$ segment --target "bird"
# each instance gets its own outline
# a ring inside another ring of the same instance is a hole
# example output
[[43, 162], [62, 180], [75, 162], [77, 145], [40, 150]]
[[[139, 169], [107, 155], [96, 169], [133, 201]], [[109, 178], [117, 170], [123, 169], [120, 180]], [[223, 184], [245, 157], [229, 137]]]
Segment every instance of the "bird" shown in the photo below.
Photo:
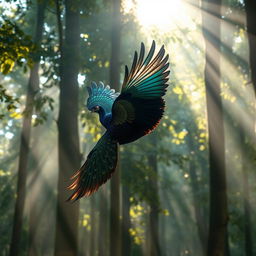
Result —
[[89, 196], [98, 190], [101, 185], [111, 178], [116, 168], [118, 160], [118, 151], [119, 145], [130, 143], [152, 132], [157, 126], [164, 113], [165, 106], [165, 102], [163, 98], [167, 90], [170, 70], [169, 69], [169, 55], [165, 53], [164, 44], [160, 49], [156, 55], [155, 53], [156, 45], [153, 39], [149, 52], [145, 58], [145, 46], [142, 42], [139, 53], [139, 56], [136, 50], [134, 56], [130, 72], [127, 66], [125, 66], [125, 74], [120, 93], [100, 82], [97, 84], [93, 82], [87, 87], [88, 91], [87, 107], [89, 111], [98, 113], [100, 122], [106, 129], [106, 131], [88, 155], [86, 161], [76, 173], [71, 178], [72, 182], [68, 189], [73, 192], [67, 201], [75, 201], [85, 196]]

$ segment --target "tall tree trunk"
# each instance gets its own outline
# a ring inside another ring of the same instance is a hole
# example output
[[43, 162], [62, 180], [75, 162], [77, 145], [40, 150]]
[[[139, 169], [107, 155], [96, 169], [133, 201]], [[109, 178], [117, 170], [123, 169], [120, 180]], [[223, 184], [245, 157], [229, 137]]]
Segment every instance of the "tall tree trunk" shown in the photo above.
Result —
[[121, 251], [121, 231], [120, 210], [120, 163], [118, 163], [115, 173], [112, 178], [111, 182], [110, 207], [110, 255], [117, 256], [119, 256]]
[[[115, 172], [111, 180], [110, 210], [110, 256], [119, 256], [121, 252], [121, 239], [120, 208], [120, 161], [119, 161]], [[115, 90], [120, 91], [120, 43], [121, 21], [121, 15], [120, 11], [121, 5], [121, 0], [112, 0], [112, 21], [111, 44], [111, 48], [110, 71], [110, 84]]]
[[96, 199], [95, 195], [96, 194], [92, 195], [90, 199], [91, 205], [91, 222], [90, 239], [90, 256], [92, 256], [96, 255], [96, 245], [95, 241], [96, 231]]
[[247, 143], [246, 144], [247, 139], [243, 130], [241, 130], [240, 133], [240, 138], [242, 146], [241, 148], [242, 160], [242, 172], [243, 196], [244, 216], [244, 224], [245, 254], [247, 256], [252, 256], [253, 254], [252, 234], [251, 219], [250, 195], [249, 182], [249, 176], [248, 172], [250, 167], [250, 159], [248, 159], [247, 155], [248, 151], [252, 150]]
[[36, 256], [40, 254], [39, 252], [40, 248], [38, 248], [37, 239], [38, 230], [40, 226], [39, 221], [42, 216], [42, 205], [39, 206], [37, 202], [40, 201], [39, 194], [38, 190], [40, 190], [40, 182], [42, 182], [38, 178], [41, 173], [41, 166], [40, 161], [37, 157], [38, 155], [37, 148], [40, 142], [40, 136], [42, 133], [42, 125], [33, 129], [33, 135], [32, 133], [33, 143], [31, 146], [32, 150], [30, 156], [31, 161], [31, 165], [29, 168], [29, 175], [27, 179], [27, 186], [30, 192], [27, 197], [27, 200], [29, 200], [29, 215], [28, 246], [28, 256]]
[[196, 159], [191, 159], [190, 161], [189, 170], [191, 181], [191, 187], [193, 195], [193, 204], [198, 233], [199, 238], [201, 243], [203, 254], [204, 255], [206, 255], [207, 247], [207, 230], [204, 216], [203, 215], [203, 208], [198, 199], [197, 194], [200, 188], [199, 187], [200, 185], [197, 180], [196, 167], [195, 163]]
[[245, 5], [246, 16], [247, 26], [247, 30], [249, 46], [249, 61], [251, 72], [251, 79], [253, 86], [255, 94], [256, 97], [256, 21], [255, 17], [256, 9], [256, 4], [255, 0], [246, 0], [244, 1]]
[[150, 181], [150, 188], [152, 192], [151, 197], [150, 205], [149, 222], [149, 255], [152, 256], [159, 256], [161, 255], [159, 239], [159, 229], [158, 225], [159, 221], [159, 205], [158, 184], [158, 174], [157, 157], [157, 153], [154, 149], [153, 147], [155, 147], [157, 143], [156, 133], [152, 134], [151, 133], [152, 139], [152, 152], [149, 156], [148, 159], [148, 163], [151, 168], [153, 174]]
[[251, 229], [251, 220], [250, 201], [249, 187], [248, 176], [248, 167], [247, 163], [244, 163], [244, 161], [247, 161], [244, 157], [243, 161], [243, 192], [244, 212], [244, 222], [245, 242], [245, 255], [248, 256], [253, 256], [252, 236]]
[[[221, 0], [206, 0], [202, 2], [203, 10], [202, 18], [203, 24], [203, 33], [205, 41], [206, 60], [205, 65], [205, 82], [206, 90], [207, 110], [209, 141], [209, 153], [210, 175], [210, 218], [208, 244], [208, 256], [221, 256], [225, 255], [226, 246], [227, 228], [228, 217], [227, 200], [226, 169], [225, 171], [225, 145], [224, 134], [223, 111], [221, 96], [221, 90], [220, 85], [221, 81], [220, 64], [220, 42], [221, 20]], [[212, 15], [213, 12], [216, 16]]]
[[123, 184], [122, 191], [122, 254], [120, 255], [125, 256], [130, 256], [131, 254], [131, 237], [129, 231], [130, 227], [131, 229], [130, 210], [130, 196], [129, 187], [124, 185]]
[[[26, 102], [23, 120], [22, 126], [19, 158], [18, 171], [17, 196], [15, 205], [14, 220], [12, 234], [10, 249], [10, 256], [17, 256], [19, 253], [19, 246], [22, 228], [22, 224], [26, 191], [27, 169], [29, 153], [29, 149], [31, 129], [31, 121], [33, 112], [34, 104], [34, 99], [36, 92], [39, 87], [39, 78], [38, 74], [39, 68], [39, 59], [35, 59], [35, 61], [30, 71], [30, 75], [27, 90]], [[34, 42], [39, 45], [40, 45], [42, 37], [44, 18], [44, 14], [47, 0], [42, 1], [38, 0], [37, 2], [36, 25], [34, 38]]]
[[198, 146], [194, 145], [193, 140], [194, 136], [197, 136], [197, 134], [191, 134], [188, 138], [188, 144], [190, 151], [191, 152], [197, 152], [192, 154], [191, 154], [191, 158], [189, 162], [189, 167], [188, 167], [191, 180], [191, 185], [192, 195], [193, 205], [195, 216], [196, 223], [198, 234], [202, 249], [202, 255], [206, 255], [207, 249], [207, 220], [205, 217], [207, 214], [205, 210], [205, 208], [198, 198], [198, 193], [200, 190], [200, 184], [196, 170], [200, 170], [204, 169], [206, 164], [204, 163], [205, 161], [200, 157], [200, 153], [198, 152], [197, 147]]
[[[65, 3], [65, 38], [63, 41], [63, 49], [61, 49], [60, 83], [60, 96], [59, 100], [60, 104], [59, 108], [58, 127], [58, 139], [59, 161], [59, 173], [58, 186], [57, 205], [55, 243], [55, 256], [76, 256], [78, 247], [78, 228], [79, 206], [78, 202], [72, 204], [65, 202], [69, 194], [67, 187], [69, 185], [71, 174], [80, 167], [79, 137], [78, 130], [78, 85], [77, 78], [79, 70], [79, 43], [80, 39], [79, 26], [79, 14], [78, 1], [66, 0]], [[62, 42], [62, 38], [60, 38], [60, 42]]]
[[[247, 31], [249, 47], [249, 65], [251, 73], [251, 79], [254, 91], [256, 98], [256, 21], [255, 17], [256, 9], [256, 4], [255, 0], [244, 0], [245, 5], [246, 17], [247, 27]], [[243, 183], [244, 193], [243, 191], [244, 197], [244, 215], [245, 221], [244, 225], [245, 231], [245, 250], [246, 256], [250, 256], [253, 255], [252, 236], [251, 232], [250, 213], [250, 195], [248, 175], [248, 160], [245, 155], [245, 151], [243, 151]], [[256, 138], [255, 130], [256, 120], [255, 113], [253, 113], [252, 120], [253, 120], [250, 129], [253, 136], [252, 140], [252, 144], [255, 148]], [[242, 143], [246, 143], [246, 139], [244, 135]], [[255, 161], [250, 159], [249, 161]], [[255, 111], [255, 106], [254, 109]]]
[[99, 214], [99, 227], [98, 238], [99, 252], [99, 256], [107, 256], [107, 234], [108, 222], [106, 221], [108, 216], [108, 212], [107, 195], [107, 188], [106, 186], [102, 186], [101, 190], [99, 192], [100, 196], [99, 201], [100, 199], [100, 204], [99, 209], [100, 207]]

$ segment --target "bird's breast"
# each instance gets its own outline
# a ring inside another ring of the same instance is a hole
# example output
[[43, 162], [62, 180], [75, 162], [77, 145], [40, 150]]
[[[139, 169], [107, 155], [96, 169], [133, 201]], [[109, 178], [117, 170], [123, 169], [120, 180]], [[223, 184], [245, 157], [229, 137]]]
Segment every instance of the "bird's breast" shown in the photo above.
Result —
[[107, 114], [103, 115], [100, 115], [100, 121], [103, 126], [107, 129], [109, 128], [112, 117], [112, 114]]

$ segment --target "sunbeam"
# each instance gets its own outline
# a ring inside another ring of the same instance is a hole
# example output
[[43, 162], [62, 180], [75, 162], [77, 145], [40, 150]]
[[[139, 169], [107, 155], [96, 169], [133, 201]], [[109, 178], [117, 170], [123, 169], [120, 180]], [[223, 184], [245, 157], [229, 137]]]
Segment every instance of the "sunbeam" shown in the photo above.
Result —
[[[255, 98], [254, 90], [256, 73], [254, 49], [250, 40], [256, 39], [256, 33], [253, 29], [253, 15], [248, 12], [248, 1], [194, 0], [122, 0], [100, 1], [56, 1], [49, 5], [47, 0], [33, 1], [0, 1], [0, 107], [0, 234], [0, 255], [106, 255], [165, 255], [196, 256], [210, 255], [206, 250], [218, 250], [215, 241], [222, 245], [221, 254], [240, 255], [254, 255], [256, 247], [254, 240], [256, 219], [255, 147], [256, 143]], [[70, 195], [67, 187], [71, 174], [78, 170], [79, 180], [74, 185], [75, 202], [64, 202]], [[31, 129], [30, 142], [25, 148], [26, 154], [18, 146], [24, 142], [23, 131]], [[147, 133], [149, 127], [157, 128], [154, 132], [136, 141], [137, 135]], [[152, 123], [145, 131], [140, 129], [147, 123]], [[119, 90], [123, 83], [119, 96], [110, 89]], [[106, 137], [98, 142], [104, 132], [107, 127]], [[23, 169], [18, 168], [18, 162], [25, 163]], [[106, 95], [106, 103], [101, 101]]]

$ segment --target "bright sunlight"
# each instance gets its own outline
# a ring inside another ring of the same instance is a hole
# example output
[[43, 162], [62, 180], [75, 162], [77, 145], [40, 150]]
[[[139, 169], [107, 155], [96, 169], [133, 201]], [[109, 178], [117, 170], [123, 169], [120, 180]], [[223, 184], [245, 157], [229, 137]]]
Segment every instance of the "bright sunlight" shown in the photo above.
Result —
[[145, 30], [151, 30], [155, 29], [159, 32], [166, 32], [170, 30], [170, 29], [174, 29], [180, 26], [188, 26], [192, 24], [191, 16], [188, 15], [185, 3], [181, 0], [161, 0], [157, 1], [151, 0], [139, 0], [135, 1], [131, 0], [126, 0], [124, 3], [124, 12], [127, 13], [132, 11], [140, 24]]

